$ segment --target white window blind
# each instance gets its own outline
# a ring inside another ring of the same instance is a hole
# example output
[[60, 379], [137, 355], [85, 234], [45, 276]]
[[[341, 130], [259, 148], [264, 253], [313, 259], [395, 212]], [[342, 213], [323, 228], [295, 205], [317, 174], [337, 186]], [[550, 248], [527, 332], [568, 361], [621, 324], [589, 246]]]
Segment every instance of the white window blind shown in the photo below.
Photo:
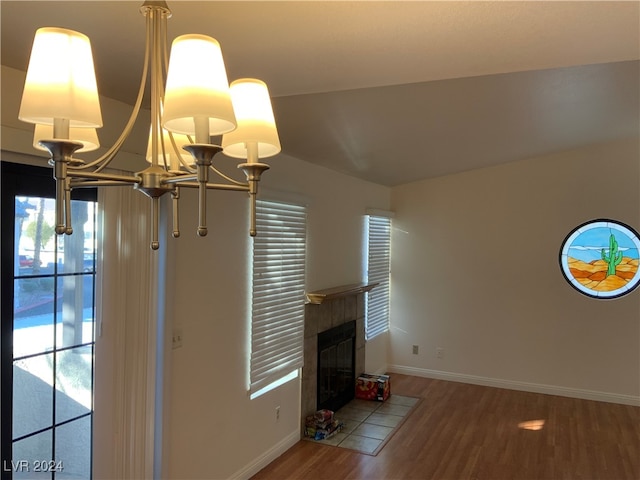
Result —
[[366, 294], [366, 319], [365, 328], [366, 338], [370, 339], [389, 330], [390, 278], [390, 253], [391, 231], [391, 218], [381, 216], [367, 215], [368, 246], [367, 259], [368, 268], [367, 273], [367, 283], [380, 283]]
[[256, 217], [257, 234], [253, 241], [253, 278], [250, 375], [250, 391], [252, 398], [258, 395], [267, 388], [303, 366], [303, 348], [305, 289], [306, 211], [304, 206], [261, 200], [257, 200]]

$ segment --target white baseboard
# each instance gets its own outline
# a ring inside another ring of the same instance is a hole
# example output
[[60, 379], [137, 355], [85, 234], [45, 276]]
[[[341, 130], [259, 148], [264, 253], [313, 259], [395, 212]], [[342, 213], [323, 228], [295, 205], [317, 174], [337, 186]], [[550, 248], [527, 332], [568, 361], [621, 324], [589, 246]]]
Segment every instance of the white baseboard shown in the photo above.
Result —
[[[385, 363], [385, 366], [378, 369], [373, 372], [371, 372], [373, 375], [383, 375], [387, 373], [388, 371], [388, 367]], [[366, 372], [366, 373], [370, 373], [370, 372]], [[398, 373], [400, 373], [399, 371]]]
[[579, 389], [556, 386], [499, 379], [418, 368], [399, 365], [388, 365], [388, 372], [450, 381], [530, 392], [568, 397], [614, 403], [636, 406], [640, 406], [640, 397]]
[[292, 432], [286, 437], [253, 461], [251, 463], [235, 473], [229, 478], [242, 480], [250, 478], [293, 446], [300, 441], [300, 430], [298, 429]]

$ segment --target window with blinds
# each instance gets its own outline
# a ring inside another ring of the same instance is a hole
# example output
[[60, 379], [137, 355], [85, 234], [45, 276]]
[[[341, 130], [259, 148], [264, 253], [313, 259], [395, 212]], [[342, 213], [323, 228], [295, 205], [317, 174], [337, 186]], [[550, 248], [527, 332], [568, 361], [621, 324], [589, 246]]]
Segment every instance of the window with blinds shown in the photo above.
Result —
[[257, 200], [256, 217], [257, 234], [253, 240], [253, 261], [250, 381], [250, 397], [254, 398], [297, 376], [298, 369], [303, 365], [304, 308], [305, 302], [306, 214], [305, 206], [261, 200]]
[[367, 244], [367, 283], [380, 283], [366, 294], [366, 308], [365, 331], [366, 339], [370, 339], [384, 332], [389, 330], [390, 290], [390, 253], [391, 231], [391, 218], [381, 216], [367, 215], [367, 233], [368, 237]]

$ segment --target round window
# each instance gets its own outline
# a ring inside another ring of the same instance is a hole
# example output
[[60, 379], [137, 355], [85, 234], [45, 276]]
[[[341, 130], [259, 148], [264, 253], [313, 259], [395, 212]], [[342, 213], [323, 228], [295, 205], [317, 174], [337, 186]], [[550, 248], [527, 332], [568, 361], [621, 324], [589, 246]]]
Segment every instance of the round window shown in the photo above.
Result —
[[577, 227], [568, 234], [562, 244], [560, 252], [560, 263], [562, 272], [567, 281], [580, 292], [590, 297], [606, 299], [616, 298], [630, 293], [640, 282], [640, 239], [638, 233], [630, 227], [617, 221], [606, 219], [599, 219], [587, 222]]

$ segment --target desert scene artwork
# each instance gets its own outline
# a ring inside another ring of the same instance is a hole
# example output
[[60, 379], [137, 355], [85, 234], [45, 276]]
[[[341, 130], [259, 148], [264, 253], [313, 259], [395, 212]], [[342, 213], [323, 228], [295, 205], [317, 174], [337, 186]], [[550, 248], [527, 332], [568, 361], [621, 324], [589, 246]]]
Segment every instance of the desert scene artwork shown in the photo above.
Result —
[[598, 220], [582, 225], [576, 229], [568, 236], [563, 244], [560, 256], [561, 266], [565, 277], [574, 288], [589, 296], [600, 298], [612, 298], [621, 296], [631, 292], [640, 283], [640, 241], [636, 232], [626, 225], [609, 220]]

